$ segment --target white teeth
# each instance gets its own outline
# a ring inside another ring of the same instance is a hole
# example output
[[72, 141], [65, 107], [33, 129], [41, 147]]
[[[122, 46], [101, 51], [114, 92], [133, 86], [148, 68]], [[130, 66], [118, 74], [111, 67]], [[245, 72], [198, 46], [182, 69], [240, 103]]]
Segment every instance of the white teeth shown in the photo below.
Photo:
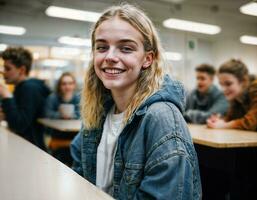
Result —
[[123, 72], [123, 70], [119, 69], [105, 69], [103, 70], [107, 73], [114, 74], [119, 74]]

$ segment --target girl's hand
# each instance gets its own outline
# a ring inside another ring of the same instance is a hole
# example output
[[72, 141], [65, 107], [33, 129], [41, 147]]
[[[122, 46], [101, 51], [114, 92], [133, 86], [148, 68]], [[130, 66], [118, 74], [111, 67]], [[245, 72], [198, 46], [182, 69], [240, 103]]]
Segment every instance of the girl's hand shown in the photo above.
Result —
[[228, 128], [228, 123], [223, 120], [224, 119], [216, 118], [209, 118], [207, 121], [207, 127], [212, 128]]
[[206, 120], [209, 121], [214, 122], [220, 119], [221, 119], [221, 118], [220, 114], [213, 114]]

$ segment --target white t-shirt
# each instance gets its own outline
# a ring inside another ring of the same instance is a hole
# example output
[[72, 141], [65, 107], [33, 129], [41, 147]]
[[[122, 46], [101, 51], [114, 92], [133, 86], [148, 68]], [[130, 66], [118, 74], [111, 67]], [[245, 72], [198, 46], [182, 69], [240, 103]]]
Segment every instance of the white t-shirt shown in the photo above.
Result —
[[119, 114], [114, 114], [114, 108], [116, 107], [113, 107], [108, 114], [104, 123], [103, 131], [100, 143], [97, 149], [97, 161], [96, 182], [96, 186], [111, 195], [113, 194], [113, 186], [114, 166], [114, 159], [116, 151], [118, 138], [123, 128], [123, 122], [124, 112]]

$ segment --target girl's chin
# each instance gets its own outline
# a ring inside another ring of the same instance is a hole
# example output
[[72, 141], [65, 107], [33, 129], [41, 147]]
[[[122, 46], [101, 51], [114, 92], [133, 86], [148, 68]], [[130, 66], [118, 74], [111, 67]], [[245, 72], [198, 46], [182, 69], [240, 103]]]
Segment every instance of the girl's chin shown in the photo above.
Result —
[[230, 101], [235, 99], [234, 98], [234, 97], [229, 95], [225, 97], [228, 98], [226, 99]]

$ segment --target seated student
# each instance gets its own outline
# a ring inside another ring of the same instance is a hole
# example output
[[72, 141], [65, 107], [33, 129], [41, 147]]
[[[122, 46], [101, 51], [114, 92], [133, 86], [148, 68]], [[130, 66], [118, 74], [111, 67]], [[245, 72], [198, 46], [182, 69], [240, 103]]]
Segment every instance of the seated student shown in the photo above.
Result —
[[41, 125], [37, 122], [37, 118], [43, 117], [44, 106], [46, 97], [49, 95], [50, 91], [42, 81], [36, 79], [28, 78], [29, 73], [31, 69], [32, 61], [32, 57], [31, 53], [27, 50], [23, 48], [7, 48], [1, 55], [4, 61], [4, 73], [3, 71], [5, 82], [8, 84], [14, 84], [15, 88], [13, 96], [5, 86], [1, 84], [0, 87], [0, 96], [2, 99], [2, 108], [0, 112], [0, 116], [4, 116], [6, 121], [8, 122], [8, 125], [11, 130], [36, 145], [42, 149], [45, 149], [43, 138], [43, 129]]
[[206, 120], [213, 114], [217, 114], [224, 115], [227, 110], [228, 104], [223, 94], [213, 83], [214, 78], [215, 74], [215, 70], [213, 66], [205, 64], [197, 66], [196, 70], [197, 88], [192, 91], [187, 97], [186, 104], [186, 110], [184, 116], [187, 121], [193, 123], [201, 124], [206, 123]]
[[[46, 117], [50, 118], [59, 119], [79, 119], [80, 115], [79, 110], [79, 105], [80, 99], [79, 95], [75, 93], [76, 87], [76, 82], [75, 78], [71, 73], [67, 72], [66, 72], [61, 75], [62, 76], [58, 79], [56, 87], [56, 92], [52, 93], [47, 99], [45, 111], [46, 113]], [[71, 108], [70, 109], [74, 112], [66, 112], [62, 109], [65, 109], [65, 104], [70, 106]]]
[[208, 127], [213, 128], [231, 128], [248, 130], [257, 131], [257, 79], [250, 82], [247, 68], [245, 64], [239, 60], [233, 59], [221, 65], [219, 69], [218, 74], [219, 82], [223, 89], [224, 94], [229, 102], [230, 103], [230, 107], [228, 112], [224, 119], [219, 117], [215, 116], [210, 117], [207, 122]]
[[[79, 105], [80, 99], [79, 95], [76, 92], [76, 81], [74, 76], [68, 72], [64, 72], [58, 80], [56, 86], [56, 92], [52, 93], [47, 99], [45, 111], [46, 113], [46, 117], [56, 119], [79, 119], [80, 117]], [[74, 135], [75, 134], [64, 134], [63, 132], [51, 129], [48, 129], [46, 132], [51, 135], [51, 139], [49, 140], [48, 149], [51, 154], [56, 158], [70, 167], [72, 163], [72, 159], [70, 154], [69, 145]]]
[[201, 186], [197, 158], [187, 126], [182, 115], [185, 100], [183, 86], [162, 73], [161, 58], [161, 46], [156, 31], [149, 18], [140, 10], [128, 4], [108, 8], [95, 24], [92, 34], [92, 49], [93, 59], [88, 68], [82, 93], [82, 117], [84, 126], [71, 144], [71, 151], [74, 161], [74, 170], [83, 175], [86, 179], [114, 197], [120, 199], [201, 199]]

